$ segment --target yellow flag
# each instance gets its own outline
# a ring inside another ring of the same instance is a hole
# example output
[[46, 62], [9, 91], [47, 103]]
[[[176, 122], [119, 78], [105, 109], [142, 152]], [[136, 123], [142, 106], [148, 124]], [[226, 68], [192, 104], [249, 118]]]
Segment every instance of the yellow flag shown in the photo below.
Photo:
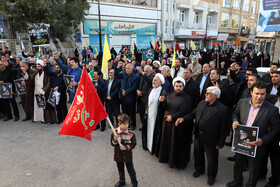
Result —
[[103, 79], [107, 80], [108, 78], [108, 62], [111, 58], [111, 55], [109, 45], [108, 43], [106, 33], [105, 35], [105, 39], [104, 43], [103, 52], [102, 65], [101, 70], [103, 74]]
[[96, 47], [94, 47], [96, 52], [96, 56], [98, 56], [98, 52]]
[[162, 53], [164, 53], [166, 51], [164, 41], [162, 39]]
[[39, 48], [39, 52], [42, 52], [41, 47], [40, 45]]
[[171, 68], [173, 68], [175, 65], [175, 55], [176, 57], [175, 53], [175, 49], [174, 48], [173, 57]]
[[155, 41], [153, 36], [152, 44], [154, 49], [155, 49]]
[[131, 46], [132, 46], [131, 52], [133, 56], [134, 53], [135, 47], [134, 44], [134, 43], [133, 41]]
[[190, 47], [193, 49], [191, 50], [196, 50], [196, 46], [194, 42], [191, 40]]

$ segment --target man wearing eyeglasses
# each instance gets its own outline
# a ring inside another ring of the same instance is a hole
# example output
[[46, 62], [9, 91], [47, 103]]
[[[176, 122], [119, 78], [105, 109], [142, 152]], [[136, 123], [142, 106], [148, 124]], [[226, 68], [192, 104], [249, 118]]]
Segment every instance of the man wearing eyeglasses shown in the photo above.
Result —
[[195, 172], [192, 174], [195, 179], [205, 172], [205, 160], [204, 155], [206, 152], [208, 166], [207, 171], [208, 179], [207, 184], [211, 186], [215, 183], [215, 179], [218, 171], [218, 159], [219, 151], [224, 145], [227, 134], [227, 120], [228, 114], [227, 107], [218, 100], [221, 94], [221, 91], [218, 87], [212, 86], [207, 88], [205, 95], [205, 99], [200, 102], [194, 112], [184, 116], [183, 118], [178, 118], [175, 125], [184, 122], [192, 121], [195, 117], [195, 122], [193, 130], [193, 134], [195, 135], [194, 144], [194, 162]]

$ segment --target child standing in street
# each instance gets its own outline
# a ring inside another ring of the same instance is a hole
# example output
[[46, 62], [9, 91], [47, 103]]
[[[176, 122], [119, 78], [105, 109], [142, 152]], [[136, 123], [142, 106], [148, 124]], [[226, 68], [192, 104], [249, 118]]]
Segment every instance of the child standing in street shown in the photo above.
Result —
[[[133, 187], [137, 187], [138, 183], [137, 179], [136, 178], [136, 173], [133, 164], [132, 154], [132, 150], [136, 145], [136, 139], [135, 135], [132, 130], [128, 129], [129, 123], [129, 117], [127, 114], [123, 113], [118, 116], [119, 126], [119, 127], [115, 129], [115, 131], [117, 135], [115, 136], [112, 132], [111, 139], [111, 143], [113, 147], [114, 145], [114, 161], [116, 161], [118, 169], [119, 175], [119, 182], [114, 186], [116, 187], [120, 187], [125, 185], [125, 178], [124, 163], [130, 176]], [[118, 140], [120, 141], [121, 145], [118, 144]]]

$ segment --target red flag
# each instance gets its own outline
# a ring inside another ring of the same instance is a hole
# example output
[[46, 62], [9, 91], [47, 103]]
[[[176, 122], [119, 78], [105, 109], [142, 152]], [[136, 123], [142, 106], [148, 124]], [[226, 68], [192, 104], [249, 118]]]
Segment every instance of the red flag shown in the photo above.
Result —
[[179, 44], [177, 44], [175, 50], [176, 51], [180, 50]]
[[75, 97], [70, 109], [58, 134], [70, 135], [82, 137], [86, 139], [91, 140], [91, 132], [95, 129], [97, 124], [106, 117], [109, 117], [105, 110], [103, 105], [100, 100], [98, 95], [85, 68], [84, 67]]
[[155, 50], [159, 50], [159, 45], [157, 41], [156, 44]]

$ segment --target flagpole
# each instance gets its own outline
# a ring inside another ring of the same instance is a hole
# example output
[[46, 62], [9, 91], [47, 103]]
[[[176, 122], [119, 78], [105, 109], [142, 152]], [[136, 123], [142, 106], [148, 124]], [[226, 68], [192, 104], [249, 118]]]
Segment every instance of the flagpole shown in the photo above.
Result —
[[[117, 135], [111, 122], [109, 118], [110, 117], [106, 117], [106, 119], [108, 122], [112, 130], [112, 132], [113, 132], [116, 137]], [[118, 138], [118, 143], [121, 147], [122, 144], [121, 144], [119, 139]]]

